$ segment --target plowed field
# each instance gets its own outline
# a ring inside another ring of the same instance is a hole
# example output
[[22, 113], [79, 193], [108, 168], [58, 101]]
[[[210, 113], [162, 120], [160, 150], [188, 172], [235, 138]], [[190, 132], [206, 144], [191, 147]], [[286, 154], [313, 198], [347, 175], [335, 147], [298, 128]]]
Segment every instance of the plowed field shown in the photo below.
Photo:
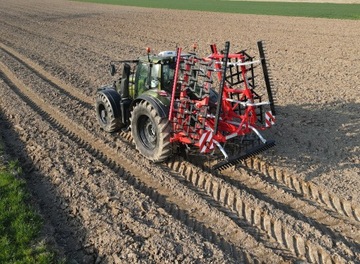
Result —
[[[0, 129], [10, 154], [19, 158], [24, 167], [26, 182], [45, 221], [44, 237], [64, 256], [75, 263], [299, 263], [359, 263], [360, 257], [360, 165], [360, 30], [360, 21], [258, 16], [150, 9], [80, 3], [57, 0], [0, 0]], [[242, 164], [216, 174], [207, 172], [176, 156], [164, 164], [155, 165], [140, 156], [135, 149], [128, 132], [108, 134], [100, 129], [95, 118], [94, 97], [97, 88], [112, 81], [107, 66], [110, 60], [134, 59], [145, 53], [145, 47], [150, 46], [156, 52], [175, 49], [177, 45], [187, 50], [197, 41], [200, 55], [210, 53], [209, 44], [216, 43], [221, 46], [229, 39], [232, 51], [245, 49], [257, 55], [256, 40], [265, 40], [274, 84], [277, 91], [277, 125], [265, 136], [276, 140], [278, 146]]]

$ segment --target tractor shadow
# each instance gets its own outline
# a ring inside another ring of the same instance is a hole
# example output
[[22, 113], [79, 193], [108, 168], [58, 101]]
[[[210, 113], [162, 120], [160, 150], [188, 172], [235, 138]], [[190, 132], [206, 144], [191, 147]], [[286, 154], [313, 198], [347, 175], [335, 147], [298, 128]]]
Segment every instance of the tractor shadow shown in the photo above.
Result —
[[285, 168], [289, 168], [293, 171], [304, 174], [306, 180], [312, 180], [322, 175], [329, 174], [336, 174], [341, 177], [344, 171], [355, 173], [360, 171], [360, 104], [358, 103], [347, 103], [340, 101], [336, 101], [325, 105], [308, 104], [304, 105], [290, 105], [277, 107], [277, 124], [271, 129], [265, 132], [268, 139], [275, 139], [277, 146], [266, 154], [262, 154], [263, 157]]

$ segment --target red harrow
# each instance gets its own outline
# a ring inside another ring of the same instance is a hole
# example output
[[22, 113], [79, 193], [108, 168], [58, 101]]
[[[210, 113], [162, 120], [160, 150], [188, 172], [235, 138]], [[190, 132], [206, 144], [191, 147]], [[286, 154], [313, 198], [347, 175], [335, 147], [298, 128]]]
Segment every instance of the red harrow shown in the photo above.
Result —
[[[220, 170], [232, 166], [249, 157], [276, 145], [274, 141], [265, 139], [260, 132], [272, 126], [275, 121], [275, 111], [274, 102], [266, 59], [262, 42], [258, 41], [259, 59], [255, 60], [244, 51], [236, 53], [229, 53], [230, 43], [226, 41], [224, 50], [219, 52], [215, 44], [211, 46], [212, 54], [206, 57], [199, 57], [194, 53], [183, 55], [181, 48], [177, 48], [177, 55], [175, 73], [170, 107], [169, 120], [172, 125], [172, 132], [170, 141], [174, 143], [178, 142], [185, 146], [187, 150], [196, 154], [203, 153], [214, 157], [217, 162], [212, 168]], [[254, 82], [259, 79], [265, 83], [262, 90]], [[262, 68], [262, 74], [256, 76], [257, 68]]]

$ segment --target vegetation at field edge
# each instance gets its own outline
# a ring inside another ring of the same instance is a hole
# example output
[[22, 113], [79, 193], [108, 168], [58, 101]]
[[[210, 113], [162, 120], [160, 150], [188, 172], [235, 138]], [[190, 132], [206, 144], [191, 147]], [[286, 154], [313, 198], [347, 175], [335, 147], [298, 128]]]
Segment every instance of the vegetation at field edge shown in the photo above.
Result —
[[[8, 264], [29, 264], [54, 263], [54, 255], [43, 242], [38, 241], [38, 235], [42, 225], [41, 218], [28, 203], [29, 196], [26, 191], [25, 184], [23, 180], [18, 179], [18, 175], [21, 175], [22, 171], [17, 161], [12, 161], [5, 165], [3, 161], [0, 159], [0, 263]], [[4, 150], [3, 143], [0, 141], [0, 158]]]
[[360, 20], [360, 4], [346, 4], [324, 3], [284, 2], [265, 2], [221, 0], [137, 0], [130, 1], [126, 0], [73, 0], [76, 1], [119, 5], [143, 7], [188, 10], [218, 12], [232, 13], [247, 14], [266, 15], [291, 16], [320, 18], [341, 19], [345, 19]]

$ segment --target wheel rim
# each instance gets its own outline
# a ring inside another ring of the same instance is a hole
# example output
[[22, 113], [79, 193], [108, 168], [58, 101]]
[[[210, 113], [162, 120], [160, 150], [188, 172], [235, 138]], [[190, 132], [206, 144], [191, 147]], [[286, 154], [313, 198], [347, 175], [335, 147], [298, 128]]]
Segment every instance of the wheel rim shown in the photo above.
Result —
[[147, 116], [141, 116], [138, 121], [138, 130], [141, 142], [147, 149], [151, 150], [155, 149], [157, 141], [157, 136], [155, 128], [156, 128], [153, 123], [151, 119]]

